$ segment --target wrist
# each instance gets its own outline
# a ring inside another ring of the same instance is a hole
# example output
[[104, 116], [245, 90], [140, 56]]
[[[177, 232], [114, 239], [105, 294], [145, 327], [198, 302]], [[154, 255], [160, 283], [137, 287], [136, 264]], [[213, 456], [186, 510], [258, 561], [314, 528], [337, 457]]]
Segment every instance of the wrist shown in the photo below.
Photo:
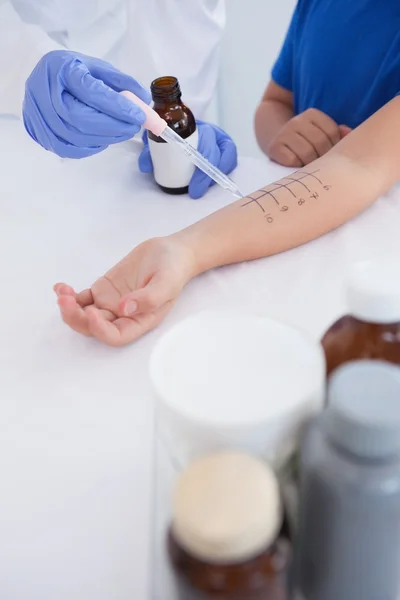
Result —
[[243, 255], [243, 249], [239, 239], [243, 237], [242, 220], [243, 215], [240, 214], [241, 201], [237, 201], [182, 230], [173, 236], [184, 246], [191, 257], [192, 271], [192, 278], [211, 269], [238, 262], [247, 259]]
[[215, 255], [217, 251], [215, 243], [210, 243], [207, 233], [205, 219], [192, 225], [176, 233], [171, 236], [175, 241], [180, 244], [187, 258], [187, 262], [189, 266], [188, 273], [188, 280], [189, 280], [217, 266], [217, 261]]
[[255, 132], [257, 141], [262, 151], [269, 157], [269, 147], [273, 141], [282, 129], [294, 116], [293, 109], [289, 106], [279, 101], [271, 100], [264, 100], [259, 106], [256, 112], [255, 119]]

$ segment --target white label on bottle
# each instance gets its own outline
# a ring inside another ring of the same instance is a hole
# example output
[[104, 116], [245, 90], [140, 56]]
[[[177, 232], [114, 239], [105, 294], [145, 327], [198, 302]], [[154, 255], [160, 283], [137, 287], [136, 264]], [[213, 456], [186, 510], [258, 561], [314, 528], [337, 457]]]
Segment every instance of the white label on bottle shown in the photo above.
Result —
[[[187, 187], [195, 170], [195, 167], [188, 156], [179, 148], [177, 144], [157, 142], [153, 140], [149, 139], [149, 146], [154, 168], [154, 177], [156, 182], [160, 185], [164, 187], [173, 189]], [[197, 149], [198, 139], [198, 129], [185, 140]]]

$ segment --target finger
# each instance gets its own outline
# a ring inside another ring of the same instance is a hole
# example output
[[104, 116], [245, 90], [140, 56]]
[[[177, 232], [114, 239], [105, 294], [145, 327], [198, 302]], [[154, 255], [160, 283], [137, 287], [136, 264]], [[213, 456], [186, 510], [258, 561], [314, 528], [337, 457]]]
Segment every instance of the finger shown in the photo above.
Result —
[[[218, 167], [221, 157], [221, 153], [216, 140], [216, 135], [212, 127], [207, 124], [203, 124], [199, 129], [199, 136], [198, 151], [214, 165]], [[194, 199], [199, 199], [206, 193], [212, 182], [211, 178], [199, 169], [197, 167], [189, 184], [189, 195]]]
[[290, 136], [288, 136], [287, 144], [292, 151], [292, 152], [296, 154], [304, 165], [306, 165], [318, 158], [318, 154], [313, 146], [307, 139], [297, 132], [293, 132]]
[[123, 318], [110, 322], [103, 318], [99, 310], [94, 307], [90, 307], [87, 311], [88, 324], [89, 330], [91, 335], [100, 341], [110, 346], [116, 347], [124, 345], [134, 340], [146, 331], [140, 327], [139, 323], [133, 319]]
[[341, 137], [342, 138], [346, 137], [348, 134], [352, 132], [352, 129], [346, 125], [339, 125], [339, 130]]
[[53, 139], [51, 147], [47, 148], [59, 156], [63, 158], [78, 159], [84, 158], [95, 155], [99, 153], [108, 148], [108, 145], [96, 146], [76, 146], [65, 140], [57, 140], [57, 141]]
[[77, 332], [87, 336], [91, 336], [88, 326], [88, 321], [85, 312], [82, 308], [76, 301], [76, 299], [70, 296], [60, 296], [58, 299], [58, 303], [63, 321], [70, 327]]
[[46, 126], [46, 130], [45, 137], [41, 137], [41, 145], [48, 150], [50, 150], [59, 156], [63, 158], [80, 159], [95, 155], [108, 148], [109, 144], [99, 145], [87, 145], [86, 143], [82, 145], [75, 145], [75, 139], [71, 139], [69, 133], [65, 128], [61, 136], [57, 134]]
[[338, 126], [336, 122], [330, 117], [326, 114], [321, 111], [314, 109], [310, 109], [310, 111], [306, 111], [309, 121], [312, 123], [328, 136], [332, 145], [332, 146], [336, 144], [340, 141], [340, 135]]
[[119, 307], [120, 314], [129, 317], [140, 314], [154, 312], [170, 300], [175, 291], [171, 289], [170, 278], [166, 272], [155, 274], [146, 286], [126, 295], [120, 300]]
[[138, 164], [140, 172], [143, 173], [152, 173], [153, 171], [153, 165], [149, 146], [147, 145], [143, 147], [143, 148], [138, 160]]
[[[78, 100], [68, 92], [64, 91], [61, 96], [54, 99], [54, 105], [64, 127], [73, 135], [76, 144], [85, 145], [102, 145], [129, 140], [140, 131], [141, 125], [137, 123], [127, 123], [103, 113], [83, 103]], [[62, 136], [63, 132], [58, 127], [55, 132]]]
[[288, 145], [282, 142], [274, 142], [270, 145], [269, 152], [269, 156], [271, 160], [283, 166], [297, 168], [304, 166], [300, 158], [292, 151]]
[[84, 308], [94, 303], [94, 301], [91, 289], [86, 289], [81, 292], [77, 294], [76, 295], [76, 300], [81, 307]]
[[237, 148], [233, 140], [228, 137], [222, 140], [219, 144], [219, 148], [221, 153], [220, 161], [218, 167], [223, 173], [228, 174], [232, 172], [237, 166], [238, 162], [237, 152]]
[[91, 311], [92, 307], [94, 306], [100, 313], [103, 319], [107, 321], [111, 322], [115, 321], [117, 317], [116, 316], [113, 312], [106, 309], [99, 309], [94, 305], [90, 305], [90, 306], [86, 308], [85, 312], [87, 312], [87, 310]]
[[62, 295], [66, 295], [75, 296], [75, 292], [74, 289], [66, 284], [62, 283], [58, 283], [53, 286], [54, 293], [55, 292], [58, 296]]
[[150, 104], [151, 100], [151, 93], [146, 89], [136, 80], [132, 77], [118, 70], [111, 66], [111, 68], [105, 62], [105, 65], [93, 65], [91, 64], [89, 69], [91, 74], [97, 79], [99, 79], [115, 91], [119, 92], [127, 90], [132, 92], [147, 104]]
[[80, 306], [83, 308], [93, 303], [93, 297], [92, 293], [90, 289], [83, 290], [83, 291], [77, 294], [72, 287], [66, 284], [62, 283], [56, 283], [53, 288], [57, 296], [73, 296]]
[[235, 144], [231, 138], [219, 127], [215, 125], [211, 125], [216, 136], [216, 141], [218, 146], [220, 150], [221, 155], [219, 165], [217, 165], [220, 170], [226, 174], [228, 174], [236, 168], [237, 164], [237, 148]]
[[77, 99], [100, 112], [127, 123], [142, 125], [146, 121], [146, 116], [142, 110], [135, 104], [91, 75], [85, 65], [79, 59], [73, 59], [64, 65], [62, 76], [64, 81], [65, 89], [71, 93]]
[[155, 327], [165, 316], [172, 306], [172, 301], [168, 303], [155, 312], [147, 314], [139, 315], [133, 319], [124, 317], [117, 319], [112, 323], [105, 320], [96, 308], [92, 307], [87, 310], [89, 329], [91, 335], [100, 341], [110, 346], [117, 347], [125, 345], [134, 341]]
[[320, 157], [327, 153], [333, 146], [331, 141], [327, 134], [317, 127], [311, 122], [310, 122], [304, 120], [296, 125], [296, 129], [304, 138], [308, 140], [313, 147], [317, 156]]
[[[24, 124], [31, 137], [40, 143], [45, 149], [51, 151], [64, 158], [82, 158], [96, 154], [107, 148], [108, 144], [104, 145], [93, 145], [89, 147], [86, 142], [80, 146], [76, 146], [71, 138], [73, 136], [66, 126], [64, 122], [55, 111], [52, 103], [48, 95], [43, 95], [39, 104], [33, 100], [27, 91], [25, 101], [29, 105], [29, 109], [35, 117], [35, 123], [34, 128], [26, 113], [24, 113]], [[51, 124], [51, 129], [43, 117], [42, 115], [52, 115]]]

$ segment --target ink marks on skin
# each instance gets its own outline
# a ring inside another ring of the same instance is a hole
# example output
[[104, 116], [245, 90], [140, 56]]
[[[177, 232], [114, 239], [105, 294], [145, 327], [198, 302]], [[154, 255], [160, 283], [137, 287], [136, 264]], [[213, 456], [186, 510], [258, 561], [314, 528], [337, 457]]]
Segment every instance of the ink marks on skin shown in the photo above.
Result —
[[275, 217], [272, 213], [277, 210], [280, 212], [285, 213], [297, 207], [302, 207], [309, 202], [319, 200], [333, 187], [320, 179], [319, 170], [309, 172], [300, 170], [246, 197], [245, 201], [242, 207], [246, 207], [253, 204], [262, 212], [263, 216], [268, 224], [273, 224]]

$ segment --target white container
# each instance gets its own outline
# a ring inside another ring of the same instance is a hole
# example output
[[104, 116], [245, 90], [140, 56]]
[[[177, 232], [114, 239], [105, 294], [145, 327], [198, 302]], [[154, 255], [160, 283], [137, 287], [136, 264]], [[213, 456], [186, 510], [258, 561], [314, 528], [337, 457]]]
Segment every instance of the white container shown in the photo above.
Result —
[[264, 457], [278, 470], [283, 466], [296, 447], [299, 435], [307, 421], [323, 407], [325, 387], [325, 361], [321, 345], [294, 328], [267, 318], [227, 312], [210, 311], [201, 313], [178, 324], [159, 341], [152, 354], [150, 362], [150, 375], [157, 405], [157, 420], [158, 434], [175, 468], [179, 470], [192, 460], [208, 452], [224, 448], [232, 448]]

